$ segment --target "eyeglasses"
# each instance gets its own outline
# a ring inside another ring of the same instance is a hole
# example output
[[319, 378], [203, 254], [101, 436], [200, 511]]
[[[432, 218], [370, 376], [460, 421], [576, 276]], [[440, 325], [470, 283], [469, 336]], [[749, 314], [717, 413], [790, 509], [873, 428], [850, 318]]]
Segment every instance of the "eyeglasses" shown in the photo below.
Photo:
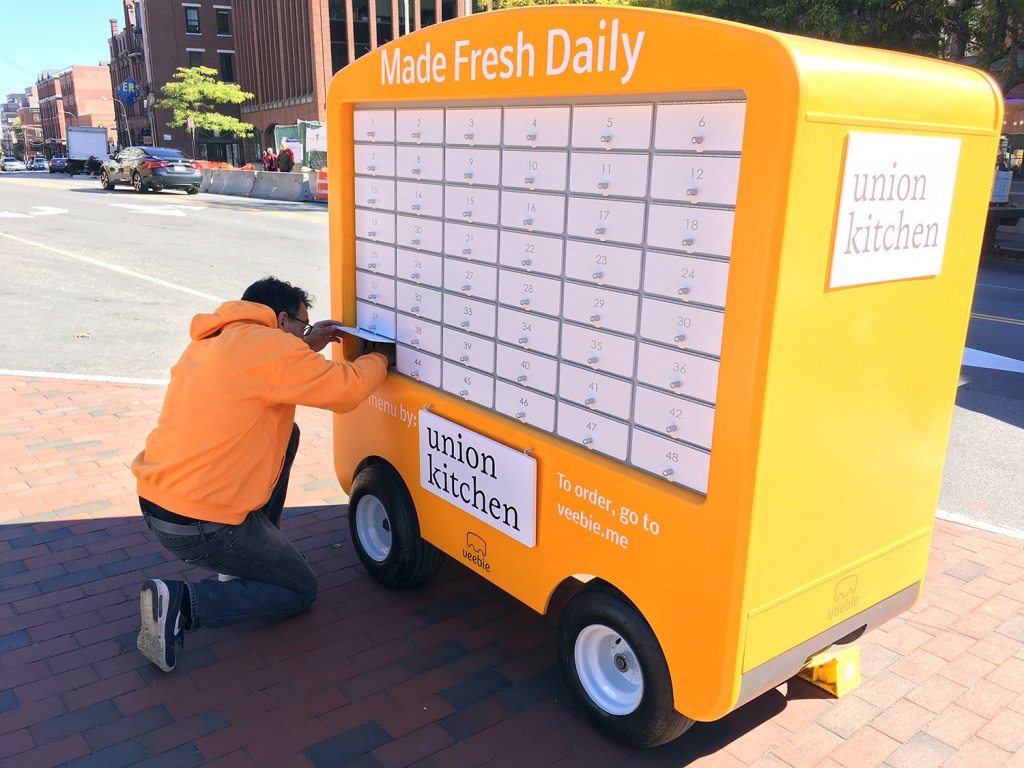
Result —
[[304, 336], [309, 335], [313, 328], [312, 324], [302, 320], [299, 318], [289, 313], [286, 313], [288, 317], [295, 321], [300, 323], [304, 326], [302, 334]]

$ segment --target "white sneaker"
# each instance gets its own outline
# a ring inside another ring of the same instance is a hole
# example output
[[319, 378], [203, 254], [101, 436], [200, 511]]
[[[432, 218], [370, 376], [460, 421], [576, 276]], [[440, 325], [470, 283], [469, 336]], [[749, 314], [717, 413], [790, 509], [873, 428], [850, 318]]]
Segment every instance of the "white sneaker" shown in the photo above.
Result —
[[238, 579], [238, 577], [236, 576], [220, 573], [222, 574], [218, 574], [218, 581], [225, 582]]

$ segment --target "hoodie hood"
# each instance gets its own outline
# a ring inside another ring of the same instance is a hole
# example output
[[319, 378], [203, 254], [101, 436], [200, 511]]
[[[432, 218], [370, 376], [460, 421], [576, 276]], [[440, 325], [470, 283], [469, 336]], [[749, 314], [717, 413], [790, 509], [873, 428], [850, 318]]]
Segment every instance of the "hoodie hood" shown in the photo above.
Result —
[[199, 314], [193, 317], [190, 327], [190, 335], [193, 340], [209, 338], [218, 334], [229, 324], [240, 322], [257, 324], [272, 328], [277, 328], [276, 315], [271, 308], [263, 304], [246, 301], [236, 300], [226, 302], [221, 305], [211, 314]]

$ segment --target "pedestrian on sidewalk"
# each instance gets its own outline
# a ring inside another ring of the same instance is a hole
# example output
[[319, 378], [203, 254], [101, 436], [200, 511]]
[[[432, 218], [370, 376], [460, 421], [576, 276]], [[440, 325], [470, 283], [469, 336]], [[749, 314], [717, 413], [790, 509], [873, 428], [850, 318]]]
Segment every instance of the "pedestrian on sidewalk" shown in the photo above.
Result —
[[278, 168], [282, 172], [290, 172], [293, 170], [295, 163], [294, 153], [287, 144], [286, 140], [282, 139], [281, 148], [277, 155]]
[[266, 171], [278, 171], [278, 164], [277, 155], [271, 147], [268, 147], [263, 157], [263, 166]]
[[309, 321], [310, 297], [305, 291], [270, 276], [247, 287], [240, 301], [227, 301], [210, 314], [195, 315], [190, 326], [191, 341], [173, 369], [158, 422], [132, 466], [144, 519], [157, 540], [178, 559], [220, 574], [219, 578], [192, 582], [152, 579], [143, 584], [140, 597], [141, 625], [137, 648], [164, 672], [173, 670], [176, 663], [175, 645], [183, 647], [184, 633], [203, 627], [221, 627], [248, 620], [285, 618], [307, 610], [316, 599], [317, 579], [306, 560], [280, 530], [290, 471], [300, 439], [294, 420], [296, 404], [344, 413], [355, 409], [384, 381], [391, 359], [376, 351], [349, 361], [333, 362], [318, 353], [330, 342], [341, 340], [336, 320]]

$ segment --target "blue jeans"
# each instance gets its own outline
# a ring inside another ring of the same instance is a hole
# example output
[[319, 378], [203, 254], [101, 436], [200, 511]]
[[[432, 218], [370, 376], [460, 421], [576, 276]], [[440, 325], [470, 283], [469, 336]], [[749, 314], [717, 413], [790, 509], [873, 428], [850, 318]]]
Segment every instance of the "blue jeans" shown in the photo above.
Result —
[[281, 474], [269, 501], [261, 508], [251, 511], [239, 525], [224, 525], [199, 521], [186, 527], [195, 529], [180, 536], [159, 530], [152, 521], [156, 517], [158, 526], [162, 508], [140, 497], [140, 505], [148, 525], [159, 542], [179, 560], [217, 572], [238, 577], [231, 581], [205, 580], [187, 584], [191, 608], [191, 622], [188, 628], [221, 627], [254, 619], [276, 619], [295, 615], [309, 609], [317, 595], [317, 579], [303, 556], [279, 530], [291, 467], [298, 447], [299, 429], [294, 425]]

